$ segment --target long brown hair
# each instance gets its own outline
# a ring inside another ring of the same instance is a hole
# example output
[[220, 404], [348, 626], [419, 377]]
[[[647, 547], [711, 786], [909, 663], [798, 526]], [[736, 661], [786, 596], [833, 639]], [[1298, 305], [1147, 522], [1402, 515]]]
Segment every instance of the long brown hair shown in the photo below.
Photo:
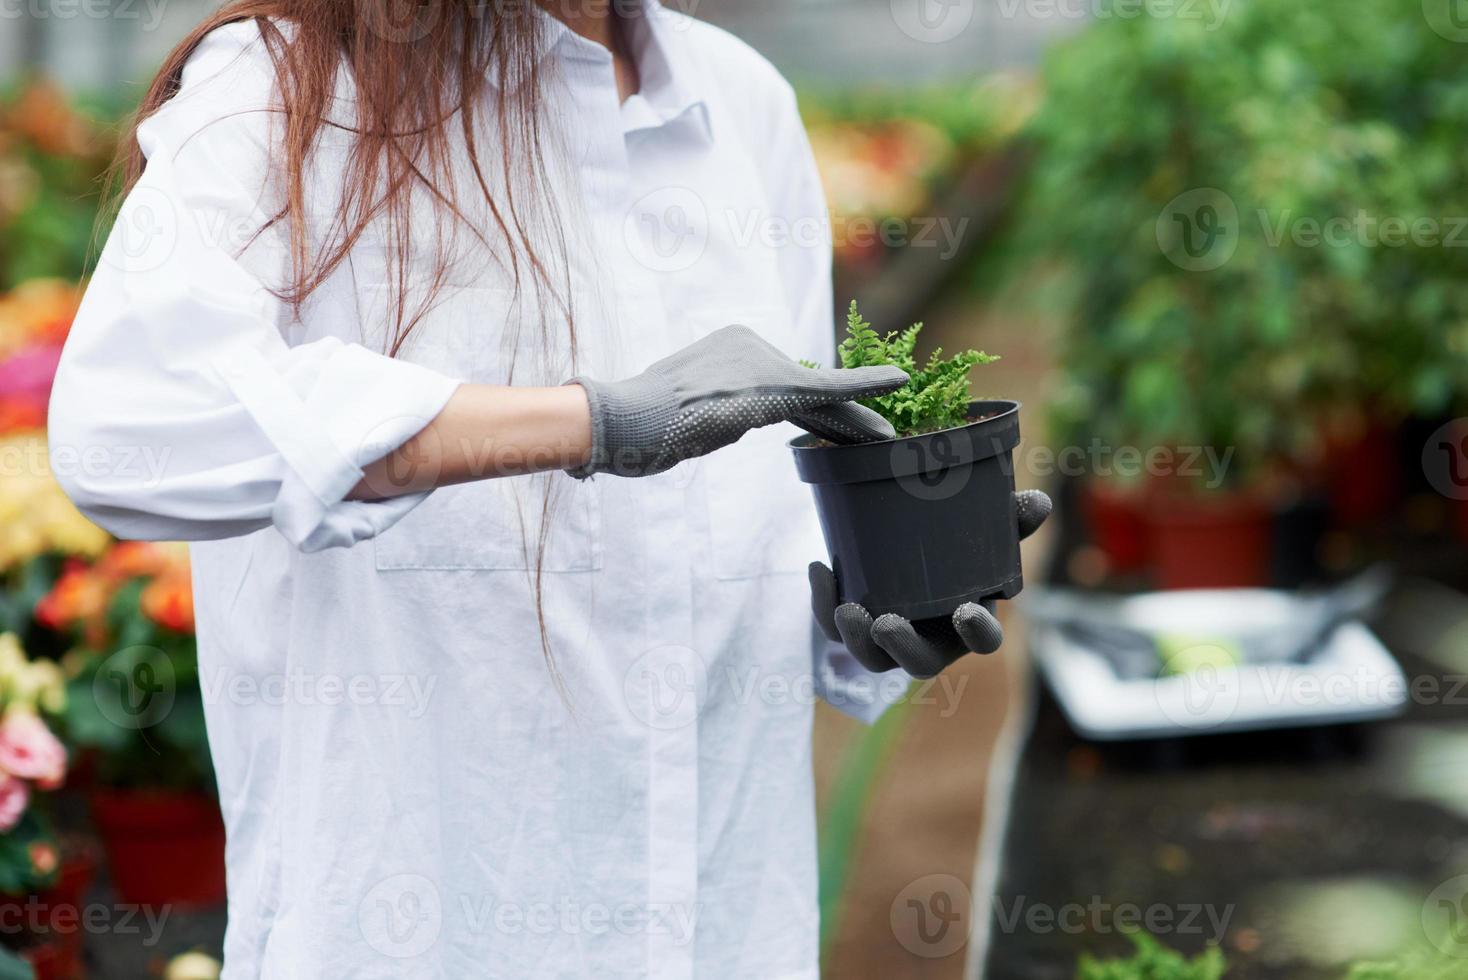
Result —
[[[564, 234], [555, 209], [543, 139], [543, 90], [540, 61], [545, 25], [532, 0], [232, 0], [205, 20], [171, 52], [148, 90], [121, 145], [113, 176], [116, 202], [137, 182], [146, 164], [135, 129], [178, 92], [186, 62], [209, 33], [225, 25], [254, 20], [273, 62], [278, 90], [279, 139], [271, 169], [281, 205], [256, 235], [280, 224], [290, 247], [290, 277], [274, 291], [298, 313], [308, 297], [337, 271], [368, 227], [385, 229], [395, 317], [387, 353], [394, 355], [446, 286], [453, 260], [452, 238], [468, 230], [507, 271], [517, 297], [528, 284], [540, 323], [542, 352], [564, 345], [575, 362], [576, 342]], [[310, 161], [324, 130], [344, 125], [330, 115], [342, 71], [348, 73], [357, 107], [345, 167], [340, 176], [340, 205], [323, 235], [308, 225], [306, 180]], [[414, 194], [434, 202], [436, 247], [426, 279], [409, 266], [415, 240], [411, 219]], [[551, 652], [544, 614], [542, 570], [553, 499], [548, 479], [532, 577], [543, 650], [556, 685], [565, 692]], [[486, 169], [477, 127], [484, 106], [490, 109], [498, 144], [494, 171]], [[469, 159], [477, 212], [490, 216], [487, 228], [469, 219], [460, 195], [464, 176], [456, 152]], [[410, 308], [408, 278], [429, 286]]]

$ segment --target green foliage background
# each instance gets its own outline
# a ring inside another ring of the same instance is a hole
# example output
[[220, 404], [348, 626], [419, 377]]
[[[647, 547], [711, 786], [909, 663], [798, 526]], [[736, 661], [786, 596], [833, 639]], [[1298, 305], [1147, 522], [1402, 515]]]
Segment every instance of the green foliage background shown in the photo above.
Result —
[[[1291, 455], [1313, 441], [1320, 419], [1345, 407], [1392, 413], [1445, 411], [1468, 392], [1468, 249], [1440, 246], [1387, 246], [1362, 240], [1311, 247], [1270, 237], [1304, 219], [1428, 219], [1450, 234], [1454, 219], [1468, 216], [1468, 49], [1439, 36], [1417, 5], [1348, 0], [1315, 5], [1291, 0], [1234, 0], [1222, 20], [1145, 16], [1103, 19], [1051, 52], [1045, 67], [1046, 99], [1029, 130], [1036, 162], [1013, 219], [1013, 246], [1026, 259], [1058, 260], [1061, 304], [1067, 324], [1062, 352], [1066, 381], [1057, 415], [1067, 432], [1126, 443], [1236, 446], [1244, 462]], [[1179, 195], [1206, 189], [1221, 192], [1238, 210], [1236, 251], [1213, 271], [1190, 271], [1173, 263], [1159, 218]]]

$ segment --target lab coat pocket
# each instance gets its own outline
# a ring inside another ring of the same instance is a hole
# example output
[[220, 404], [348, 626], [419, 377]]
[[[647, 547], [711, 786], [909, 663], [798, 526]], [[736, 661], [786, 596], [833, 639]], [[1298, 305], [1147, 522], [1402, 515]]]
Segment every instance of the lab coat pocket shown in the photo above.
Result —
[[[538, 567], [544, 572], [581, 572], [601, 568], [599, 488], [591, 481], [577, 481], [559, 472], [492, 479], [438, 489], [374, 542], [378, 570], [429, 569], [528, 570]], [[411, 331], [398, 356], [468, 383], [507, 384], [513, 362], [539, 363], [538, 351], [528, 357], [519, 336], [521, 305], [510, 290], [491, 288], [462, 288], [445, 291]], [[387, 286], [366, 286], [359, 293], [364, 331], [377, 331], [379, 343], [394, 300]], [[493, 433], [488, 433], [480, 446], [466, 447], [480, 467], [491, 468], [496, 447]], [[518, 384], [545, 383], [543, 379], [526, 377], [527, 369], [517, 367], [513, 381]]]

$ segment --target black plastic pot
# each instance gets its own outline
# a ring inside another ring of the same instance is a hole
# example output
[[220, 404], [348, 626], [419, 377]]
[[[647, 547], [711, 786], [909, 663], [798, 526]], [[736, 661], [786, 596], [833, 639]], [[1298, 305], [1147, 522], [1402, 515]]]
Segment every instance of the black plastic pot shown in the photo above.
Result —
[[1023, 587], [1016, 519], [1012, 452], [1019, 441], [1019, 403], [1012, 401], [980, 401], [970, 404], [969, 416], [977, 420], [962, 427], [877, 443], [836, 446], [808, 434], [790, 441], [801, 480], [811, 485], [842, 601], [860, 603], [875, 616], [893, 612], [914, 620], [950, 615], [961, 603], [988, 598], [1013, 598]]

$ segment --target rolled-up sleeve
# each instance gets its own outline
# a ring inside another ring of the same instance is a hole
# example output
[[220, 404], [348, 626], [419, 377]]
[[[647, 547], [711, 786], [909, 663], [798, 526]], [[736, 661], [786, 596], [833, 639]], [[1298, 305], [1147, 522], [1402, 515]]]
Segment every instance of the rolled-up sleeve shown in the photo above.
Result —
[[275, 211], [267, 178], [275, 74], [257, 27], [243, 23], [212, 33], [189, 61], [179, 93], [141, 126], [139, 138], [148, 166], [121, 208], [66, 344], [52, 394], [48, 427], [53, 471], [85, 515], [122, 538], [199, 540], [235, 536], [273, 525], [297, 547], [310, 551], [353, 544], [391, 526], [423, 498], [419, 495], [378, 502], [345, 500], [369, 464], [411, 438], [441, 411], [459, 382], [331, 335], [291, 345], [291, 309], [276, 295], [289, 270], [288, 251], [270, 220]]

